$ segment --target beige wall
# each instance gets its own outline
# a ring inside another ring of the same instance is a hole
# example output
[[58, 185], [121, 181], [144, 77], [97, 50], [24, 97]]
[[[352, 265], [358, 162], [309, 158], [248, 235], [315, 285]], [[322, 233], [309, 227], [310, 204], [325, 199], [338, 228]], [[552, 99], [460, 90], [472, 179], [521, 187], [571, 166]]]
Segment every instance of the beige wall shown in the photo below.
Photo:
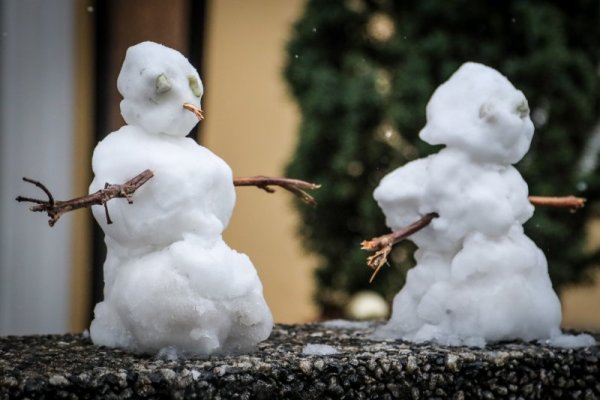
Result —
[[[275, 176], [282, 175], [283, 168], [293, 151], [299, 119], [295, 106], [287, 93], [282, 74], [284, 62], [284, 46], [290, 35], [292, 22], [301, 14], [303, 0], [266, 0], [256, 1], [234, 0], [209, 1], [208, 14], [206, 62], [204, 66], [205, 95], [202, 102], [207, 115], [203, 127], [203, 144], [228, 162], [236, 176], [267, 175]], [[312, 285], [311, 258], [304, 253], [295, 234], [296, 215], [292, 209], [290, 194], [279, 190], [273, 195], [254, 188], [237, 188], [238, 200], [231, 223], [225, 234], [225, 238], [232, 248], [247, 254], [256, 266], [263, 283], [266, 298], [277, 322], [304, 322], [314, 318], [316, 311], [311, 301]]]
[[[563, 325], [566, 327], [580, 329], [591, 329], [596, 331], [600, 331], [600, 270], [591, 275], [594, 279], [594, 285], [572, 287], [562, 292], [561, 300], [563, 311]], [[589, 222], [586, 227], [589, 240], [588, 245], [588, 250], [593, 251], [600, 249], [600, 218]]]

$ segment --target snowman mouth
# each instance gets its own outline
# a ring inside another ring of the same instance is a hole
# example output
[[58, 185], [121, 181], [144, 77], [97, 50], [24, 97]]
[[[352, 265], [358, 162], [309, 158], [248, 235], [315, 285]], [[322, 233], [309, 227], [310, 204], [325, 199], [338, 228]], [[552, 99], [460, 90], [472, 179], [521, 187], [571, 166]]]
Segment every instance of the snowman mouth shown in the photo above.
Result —
[[200, 122], [204, 119], [204, 111], [199, 107], [193, 104], [189, 103], [183, 103], [183, 108], [193, 113], [197, 117]]

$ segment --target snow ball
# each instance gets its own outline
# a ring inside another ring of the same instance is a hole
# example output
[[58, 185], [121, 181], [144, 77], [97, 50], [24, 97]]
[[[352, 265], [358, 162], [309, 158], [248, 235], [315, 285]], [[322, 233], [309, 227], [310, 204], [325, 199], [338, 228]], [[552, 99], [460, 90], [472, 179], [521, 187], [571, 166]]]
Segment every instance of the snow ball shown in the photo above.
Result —
[[91, 211], [107, 236], [115, 241], [115, 249], [120, 248], [122, 253], [152, 246], [162, 247], [183, 239], [184, 234], [195, 234], [210, 239], [219, 236], [229, 222], [236, 200], [236, 196], [231, 168], [219, 157], [189, 138], [150, 134], [139, 127], [127, 125], [110, 134], [97, 145], [93, 153], [92, 166], [95, 177], [89, 188], [90, 193], [104, 188], [105, 183], [123, 183], [149, 168], [155, 175], [134, 194], [130, 205], [125, 199], [112, 199], [107, 205], [113, 224], [107, 224], [104, 206], [94, 206]]
[[308, 344], [303, 347], [302, 354], [307, 355], [331, 355], [338, 354], [338, 350], [332, 346], [323, 344]]
[[118, 90], [123, 97], [121, 104], [121, 112], [127, 124], [141, 127], [148, 132], [156, 134], [161, 133], [176, 136], [186, 136], [198, 121], [196, 116], [183, 108], [183, 103], [190, 103], [198, 107], [203, 93], [202, 82], [197, 72], [185, 57], [175, 50], [156, 43], [147, 41], [131, 47], [127, 50], [124, 62], [117, 81]]
[[352, 296], [352, 297], [346, 308], [346, 313], [352, 318], [361, 320], [386, 318], [389, 313], [389, 306], [382, 296], [373, 291], [361, 291]]
[[463, 149], [471, 156], [478, 159], [505, 164], [513, 164], [520, 160], [528, 150], [532, 139], [534, 127], [529, 115], [529, 106], [523, 93], [515, 88], [504, 76], [497, 71], [481, 64], [469, 62], [462, 65], [450, 78], [435, 91], [426, 108], [427, 123], [420, 133], [420, 138], [431, 144], [442, 144]]

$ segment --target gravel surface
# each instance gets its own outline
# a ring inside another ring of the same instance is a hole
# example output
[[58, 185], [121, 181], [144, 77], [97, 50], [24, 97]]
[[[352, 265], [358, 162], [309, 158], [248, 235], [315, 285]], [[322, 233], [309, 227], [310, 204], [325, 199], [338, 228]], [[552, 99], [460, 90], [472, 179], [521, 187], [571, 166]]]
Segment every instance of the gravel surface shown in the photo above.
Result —
[[[154, 356], [141, 356], [118, 350], [95, 346], [82, 335], [15, 336], [0, 338], [0, 399], [15, 398], [97, 398], [110, 399], [133, 398], [173, 398], [178, 399], [211, 398], [272, 399], [276, 398], [321, 399], [337, 398], [474, 399], [600, 399], [600, 346], [578, 349], [559, 349], [533, 343], [511, 342], [490, 345], [484, 349], [412, 344], [400, 341], [374, 341], [369, 339], [370, 328], [359, 325], [354, 329], [328, 327], [321, 324], [277, 325], [270, 339], [260, 344], [256, 353], [234, 356], [212, 356], [207, 358], [177, 359], [161, 359]], [[303, 348], [309, 344], [327, 344], [338, 352], [327, 355], [303, 354]]]

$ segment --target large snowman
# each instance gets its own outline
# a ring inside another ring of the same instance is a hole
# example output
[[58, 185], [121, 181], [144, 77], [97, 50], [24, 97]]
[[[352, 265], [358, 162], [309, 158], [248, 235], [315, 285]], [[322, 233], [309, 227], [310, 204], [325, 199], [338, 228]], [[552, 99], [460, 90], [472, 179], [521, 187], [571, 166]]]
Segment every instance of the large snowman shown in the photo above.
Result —
[[379, 336], [402, 338], [414, 341], [432, 341], [454, 345], [483, 345], [488, 341], [515, 339], [549, 339], [560, 337], [561, 308], [547, 273], [547, 262], [541, 250], [524, 234], [522, 225], [533, 215], [533, 207], [528, 200], [528, 187], [513, 165], [528, 152], [534, 130], [526, 97], [496, 70], [477, 63], [466, 63], [435, 91], [427, 106], [427, 123], [420, 133], [421, 139], [433, 145], [446, 145], [441, 151], [426, 158], [413, 161], [385, 176], [374, 192], [374, 197], [384, 212], [388, 226], [396, 231], [429, 213], [439, 214], [431, 224], [411, 237], [418, 247], [415, 256], [417, 265], [408, 272], [406, 284], [394, 299], [392, 316], [388, 324], [377, 332]]
[[149, 168], [155, 176], [136, 192], [132, 204], [123, 199], [114, 199], [107, 205], [114, 223], [108, 225], [103, 207], [93, 206], [94, 216], [105, 232], [107, 256], [104, 266], [104, 301], [96, 305], [90, 332], [93, 343], [140, 352], [155, 352], [167, 347], [183, 353], [202, 354], [247, 351], [270, 335], [272, 327], [272, 317], [263, 297], [262, 286], [252, 263], [246, 255], [235, 252], [222, 240], [222, 232], [228, 225], [235, 202], [232, 172], [224, 161], [186, 136], [199, 120], [182, 106], [185, 102], [200, 107], [203, 86], [197, 72], [183, 55], [174, 50], [152, 42], [144, 42], [128, 49], [117, 83], [122, 97], [121, 112], [127, 124], [101, 141], [94, 150], [92, 165], [95, 177], [89, 188], [90, 194], [103, 188], [106, 182], [124, 182]]

